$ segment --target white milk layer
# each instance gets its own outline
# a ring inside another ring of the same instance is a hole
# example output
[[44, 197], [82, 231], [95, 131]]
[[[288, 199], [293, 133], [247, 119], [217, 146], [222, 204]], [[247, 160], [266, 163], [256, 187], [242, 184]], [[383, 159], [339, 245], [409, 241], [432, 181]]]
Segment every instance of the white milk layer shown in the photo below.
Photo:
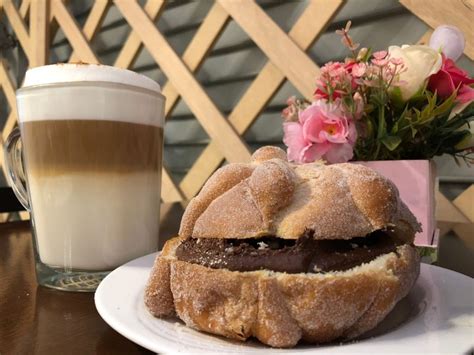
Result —
[[81, 83], [72, 82], [62, 85], [41, 86], [17, 90], [17, 101], [18, 115], [20, 122], [51, 120], [102, 120], [135, 123], [164, 127], [164, 109], [165, 99], [161, 94], [146, 90], [137, 89], [133, 87], [101, 82]]
[[117, 83], [134, 86], [161, 93], [160, 85], [150, 78], [132, 71], [115, 67], [98, 64], [72, 63], [60, 63], [32, 68], [27, 71], [25, 75], [25, 79], [22, 87], [27, 87], [40, 85], [61, 83], [84, 82], [92, 81], [95, 82], [102, 82]]
[[100, 271], [112, 269], [130, 260], [157, 250], [158, 241], [160, 191], [159, 174], [151, 172], [128, 174], [70, 174], [53, 177], [43, 177], [29, 174], [29, 189], [34, 215], [34, 221], [39, 255], [42, 262], [50, 266], [63, 268], [67, 270], [76, 269]]

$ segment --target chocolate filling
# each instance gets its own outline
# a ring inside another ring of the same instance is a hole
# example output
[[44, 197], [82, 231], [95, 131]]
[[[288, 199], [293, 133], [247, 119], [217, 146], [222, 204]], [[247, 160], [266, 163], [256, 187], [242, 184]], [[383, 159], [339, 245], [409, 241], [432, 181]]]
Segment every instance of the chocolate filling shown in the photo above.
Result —
[[383, 231], [377, 231], [365, 237], [358, 237], [347, 240], [313, 240], [310, 230], [297, 240], [288, 240], [275, 237], [268, 237], [245, 239], [234, 239], [188, 238], [180, 244], [176, 251], [176, 255], [179, 260], [197, 264], [212, 268], [224, 268], [234, 271], [251, 271], [264, 269], [268, 270], [291, 273], [315, 273], [347, 270], [370, 261], [383, 254], [394, 252], [400, 243], [396, 241]]

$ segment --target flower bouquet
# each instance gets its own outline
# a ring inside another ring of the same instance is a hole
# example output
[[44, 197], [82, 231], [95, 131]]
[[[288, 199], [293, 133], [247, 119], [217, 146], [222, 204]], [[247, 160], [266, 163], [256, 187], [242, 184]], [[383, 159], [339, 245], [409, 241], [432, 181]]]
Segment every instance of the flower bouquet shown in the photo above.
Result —
[[[282, 113], [284, 134], [283, 141], [287, 147], [288, 160], [298, 163], [307, 163], [322, 159], [330, 164], [351, 161], [370, 161], [366, 163], [393, 180], [399, 188], [402, 197], [406, 200], [420, 194], [419, 187], [430, 185], [429, 181], [416, 182], [407, 180], [405, 171], [397, 171], [393, 165], [381, 164], [373, 161], [404, 161], [403, 169], [413, 168], [414, 161], [430, 159], [437, 155], [450, 154], [459, 162], [463, 159], [468, 165], [474, 162], [474, 135], [470, 123], [474, 118], [474, 81], [467, 73], [456, 66], [455, 61], [461, 56], [464, 49], [464, 36], [457, 28], [450, 26], [440, 26], [433, 33], [429, 45], [391, 46], [386, 50], [374, 52], [367, 48], [359, 48], [359, 44], [354, 42], [349, 33], [351, 22], [345, 28], [337, 31], [351, 54], [342, 62], [330, 62], [324, 65], [316, 82], [313, 102], [291, 97]], [[422, 216], [416, 211], [418, 207], [406, 201], [422, 223], [425, 231], [422, 244], [430, 244], [434, 228], [434, 205], [433, 196], [428, 196], [428, 211]], [[425, 171], [431, 169], [429, 162], [425, 161]], [[430, 188], [434, 192], [434, 186], [428, 186], [428, 195]]]

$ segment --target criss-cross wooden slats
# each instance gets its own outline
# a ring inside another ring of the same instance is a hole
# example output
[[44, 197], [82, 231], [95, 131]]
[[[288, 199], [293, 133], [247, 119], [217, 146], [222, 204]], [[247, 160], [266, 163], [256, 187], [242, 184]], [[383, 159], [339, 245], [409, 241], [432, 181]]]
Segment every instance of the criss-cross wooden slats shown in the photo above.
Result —
[[223, 0], [218, 0], [224, 8], [268, 57], [306, 98], [311, 98], [314, 91], [314, 82], [319, 72], [317, 65], [284, 33], [276, 23], [272, 21], [269, 17], [254, 1], [242, 0], [235, 0], [231, 1]]
[[[228, 13], [216, 2], [212, 7], [193, 38], [183, 54], [183, 61], [191, 72], [195, 72], [200, 66], [204, 60], [207, 54], [224, 29], [229, 17]], [[165, 113], [168, 117], [178, 100], [180, 95], [178, 91], [171, 82], [167, 82], [163, 89], [163, 93], [167, 99], [166, 102]]]
[[3, 0], [3, 8], [16, 35], [27, 57], [30, 58], [30, 53], [29, 51], [31, 47], [30, 44], [30, 40], [26, 25], [20, 13], [16, 7], [11, 0]]
[[[224, 28], [229, 16], [217, 3], [212, 7], [183, 54], [183, 61], [187, 66], [189, 70], [195, 72], [203, 61], [207, 53], [217, 39]], [[116, 66], [128, 68], [131, 65], [138, 52], [141, 42], [133, 29], [126, 42], [115, 63]], [[187, 200], [182, 192], [174, 183], [167, 169], [163, 168], [162, 175], [163, 179], [162, 198], [164, 202], [173, 202]], [[167, 117], [174, 107], [179, 97], [179, 93], [175, 88], [171, 82], [167, 82], [162, 91], [166, 98], [165, 114]], [[163, 7], [163, 1], [148, 1], [144, 9], [150, 18], [154, 20]]]
[[15, 93], [16, 87], [8, 74], [8, 70], [3, 60], [0, 60], [0, 87], [3, 91], [10, 107], [10, 113], [8, 118], [3, 128], [2, 135], [4, 141], [8, 137], [16, 122], [16, 102]]
[[[125, 42], [124, 45], [117, 58], [114, 65], [115, 66], [123, 68], [129, 68], [133, 63], [137, 56], [142, 45], [142, 41], [136, 32], [132, 30]], [[163, 9], [165, 4], [165, 0], [148, 0], [145, 5], [144, 9], [146, 13], [153, 21], [158, 17], [160, 13]]]
[[423, 34], [417, 42], [417, 44], [423, 45], [427, 45], [429, 44], [429, 40], [433, 32], [433, 30], [429, 29]]
[[91, 48], [83, 32], [79, 28], [74, 18], [70, 14], [61, 0], [53, 0], [51, 3], [51, 10], [53, 15], [62, 29], [66, 37], [81, 61], [97, 64], [99, 61], [97, 57]]
[[[0, 144], [3, 145], [3, 142], [7, 137], [14, 127], [16, 123], [16, 107], [15, 90], [15, 86], [11, 79], [4, 61], [0, 59], [0, 89], [2, 89], [7, 99], [7, 101], [10, 106], [10, 113], [6, 123], [3, 128], [2, 137], [0, 137]], [[19, 213], [22, 220], [28, 220], [30, 217], [28, 212], [23, 211]], [[0, 170], [4, 165], [4, 161], [3, 152], [0, 152]], [[4, 220], [4, 221], [8, 219], [8, 214], [6, 214], [0, 218]]]
[[[86, 40], [90, 42], [94, 37], [99, 30], [103, 20], [105, 16], [110, 5], [110, 0], [96, 0], [90, 12], [82, 30], [83, 35]], [[74, 50], [68, 62], [76, 62], [80, 59]]]
[[[0, 145], [3, 145], [3, 143], [11, 132], [16, 123], [16, 104], [15, 93], [16, 87], [9, 76], [7, 68], [4, 61], [0, 58], [0, 91], [2, 88], [10, 108], [10, 112], [3, 127], [0, 137]], [[13, 22], [17, 21], [26, 32], [26, 27], [24, 20], [29, 10], [30, 0], [23, 1], [18, 13], [11, 1], [6, 0], [6, 1], [0, 3], [0, 11], [5, 10], [7, 16], [11, 15], [13, 11], [14, 13], [13, 17], [20, 16], [20, 18], [11, 20]], [[4, 160], [3, 152], [0, 152], [0, 171], [4, 163], [3, 158]], [[19, 42], [23, 46], [25, 42], [29, 44], [29, 35], [26, 33], [27, 38]], [[31, 47], [28, 47], [24, 53], [28, 55], [26, 51]], [[10, 6], [14, 9], [7, 10]], [[12, 25], [14, 32], [16, 28]], [[19, 30], [23, 32], [23, 29]], [[18, 31], [18, 24], [17, 29]]]
[[30, 56], [30, 67], [40, 66], [48, 63], [49, 51], [49, 25], [50, 21], [49, 16], [50, 0], [32, 0], [30, 7], [30, 38], [31, 48], [29, 48]]
[[[10, 106], [10, 110], [12, 111], [16, 109], [15, 94], [14, 87], [10, 79], [3, 60], [0, 59], [0, 89], [2, 89], [8, 102]], [[15, 121], [10, 118], [15, 116], [10, 113], [9, 118], [6, 123], [3, 130], [3, 134], [0, 138], [0, 144], [4, 145], [3, 144], [9, 134], [13, 128]], [[4, 157], [3, 152], [0, 152], [0, 170], [4, 165]]]
[[[251, 125], [285, 80], [285, 74], [270, 60], [260, 72], [229, 116], [229, 120], [240, 134], [244, 133]], [[289, 37], [303, 50], [308, 49], [335, 15], [343, 2], [338, 0], [333, 1], [321, 0], [315, 0], [310, 3], [293, 27], [289, 33]], [[219, 166], [224, 158], [216, 144], [212, 141], [201, 154], [181, 182], [180, 187], [189, 199], [196, 194], [207, 179]], [[302, 73], [303, 80], [307, 81], [305, 86], [314, 83], [315, 78]], [[311, 98], [312, 92], [307, 98]]]
[[124, 0], [116, 0], [115, 3], [129, 24], [139, 36], [147, 49], [158, 64], [169, 80], [177, 88], [191, 110], [209, 135], [219, 146], [223, 153], [229, 161], [233, 162], [249, 160], [250, 154], [246, 145], [237, 133], [222, 115], [215, 105], [210, 99], [189, 70], [173, 50], [169, 44], [140, 6], [135, 2]]
[[[229, 18], [228, 14], [224, 11], [218, 3], [215, 3], [207, 15], [183, 54], [183, 61], [187, 66], [189, 70], [193, 72], [197, 70], [202, 63], [214, 43], [218, 38], [220, 34], [224, 29]], [[162, 199], [167, 202], [186, 201], [189, 197], [185, 196], [182, 190], [173, 183], [168, 171], [164, 167], [163, 172], [163, 186], [167, 186], [170, 188], [162, 192]], [[167, 82], [163, 89], [163, 94], [166, 98], [165, 114], [168, 119], [180, 96], [178, 92], [171, 82]]]
[[425, 1], [415, 0], [399, 0], [400, 3], [425, 22], [431, 27], [435, 28], [440, 25], [447, 24], [453, 25], [459, 28], [464, 34], [466, 42], [465, 53], [468, 56], [472, 59], [474, 59], [474, 28], [473, 24], [474, 12], [474, 1], [470, 0], [431, 0], [428, 5]]
[[30, 7], [31, 0], [23, 0], [21, 3], [19, 10], [21, 16], [24, 21], [29, 11]]
[[[128, 68], [132, 66], [142, 47], [146, 48], [168, 79], [162, 90], [167, 99], [165, 110], [169, 119], [176, 104], [182, 98], [208, 134], [211, 140], [179, 185], [175, 184], [167, 168], [163, 167], [162, 198], [165, 202], [181, 201], [185, 203], [196, 194], [211, 174], [226, 160], [230, 162], [245, 161], [251, 154], [241, 137], [254, 122], [285, 81], [289, 80], [303, 96], [311, 100], [315, 77], [319, 74], [319, 68], [305, 53], [339, 11], [345, 0], [311, 0], [287, 35], [254, 0], [219, 0], [214, 2], [180, 59], [154, 23], [165, 8], [165, 0], [148, 0], [143, 8], [134, 0], [115, 0], [115, 4], [132, 29], [127, 37], [114, 64], [119, 67]], [[95, 0], [82, 29], [77, 23], [63, 0], [23, 0], [18, 8], [15, 0], [0, 0], [0, 12], [4, 13], [28, 59], [30, 67], [48, 64], [50, 39], [59, 27], [74, 50], [68, 61], [100, 62], [91, 45], [113, 0]], [[264, 65], [228, 117], [224, 117], [206, 93], [194, 76], [231, 18], [237, 23], [268, 58], [268, 62]], [[437, 0], [428, 8], [413, 0], [399, 0], [404, 5], [432, 27], [444, 22], [455, 24], [465, 32], [467, 41], [466, 54], [473, 58], [471, 25], [466, 14], [473, 13], [464, 1], [448, 0]], [[473, 185], [451, 202], [443, 194], [438, 194], [438, 218], [443, 231], [452, 230], [465, 237], [474, 219], [472, 205], [474, 190]], [[15, 82], [9, 74], [8, 64], [0, 61], [0, 88], [4, 93], [11, 111], [3, 128], [1, 138], [5, 139], [16, 124]], [[431, 33], [430, 28], [418, 42], [426, 44]]]
[[[125, 42], [114, 64], [115, 66], [123, 68], [129, 68], [134, 62], [142, 46], [142, 41], [136, 32], [132, 28], [132, 30]], [[162, 182], [161, 197], [164, 202], [184, 202], [185, 198], [181, 191], [173, 181], [170, 173], [164, 165], [162, 171]], [[150, 19], [154, 21], [159, 15], [164, 8], [165, 3], [164, 0], [148, 0], [144, 7], [144, 11], [148, 15]], [[166, 103], [168, 104], [168, 98]]]

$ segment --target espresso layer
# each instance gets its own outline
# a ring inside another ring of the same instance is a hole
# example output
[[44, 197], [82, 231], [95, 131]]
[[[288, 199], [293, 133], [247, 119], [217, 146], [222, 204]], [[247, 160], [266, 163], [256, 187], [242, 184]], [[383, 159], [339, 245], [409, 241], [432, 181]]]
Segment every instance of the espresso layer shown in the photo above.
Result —
[[224, 268], [234, 271], [252, 271], [265, 269], [275, 271], [291, 273], [312, 273], [336, 271], [343, 271], [368, 262], [383, 254], [394, 252], [399, 244], [382, 231], [377, 231], [368, 236], [346, 240], [313, 240], [310, 232], [296, 240], [287, 240], [274, 237], [267, 237], [255, 239], [233, 239], [189, 238], [182, 242], [176, 251], [176, 255], [179, 260], [214, 268]]
[[54, 175], [73, 172], [124, 172], [157, 171], [161, 169], [163, 129], [155, 126], [124, 122], [97, 120], [64, 120], [29, 121], [21, 124], [21, 133], [28, 174]]

